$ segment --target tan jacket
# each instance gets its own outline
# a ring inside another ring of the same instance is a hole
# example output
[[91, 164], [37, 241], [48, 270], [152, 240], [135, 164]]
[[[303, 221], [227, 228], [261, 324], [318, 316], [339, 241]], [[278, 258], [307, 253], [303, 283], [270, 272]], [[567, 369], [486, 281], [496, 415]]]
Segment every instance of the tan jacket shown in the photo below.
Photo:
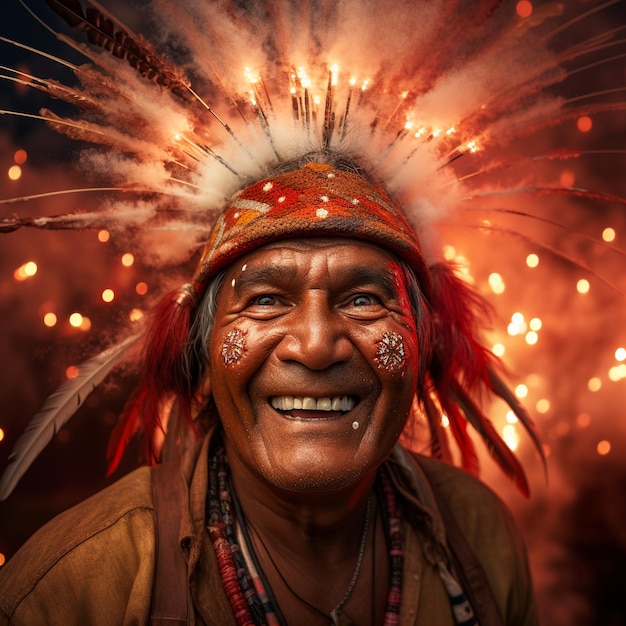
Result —
[[[102, 626], [149, 623], [154, 564], [154, 523], [150, 468], [144, 467], [133, 472], [101, 492], [57, 517], [35, 534], [0, 571], [0, 624], [63, 626]], [[447, 501], [470, 545], [482, 564], [506, 626], [534, 626], [536, 621], [531, 584], [523, 545], [508, 511], [489, 489], [460, 470], [421, 457], [420, 464], [428, 464], [435, 476], [435, 487]], [[435, 509], [428, 482], [418, 475], [407, 482], [402, 466], [405, 453], [397, 449], [389, 461], [396, 485], [401, 489], [404, 514], [405, 557], [400, 622], [402, 626], [454, 626], [450, 603], [431, 558], [428, 543], [419, 529], [410, 521], [411, 511]], [[179, 538], [187, 553], [189, 583], [194, 605], [195, 623], [213, 626], [236, 626], [221, 583], [214, 552], [205, 529], [204, 515], [207, 486], [208, 437], [185, 462], [184, 473], [189, 483], [188, 506], [183, 511]], [[442, 536], [445, 532], [435, 514], [435, 532]]]

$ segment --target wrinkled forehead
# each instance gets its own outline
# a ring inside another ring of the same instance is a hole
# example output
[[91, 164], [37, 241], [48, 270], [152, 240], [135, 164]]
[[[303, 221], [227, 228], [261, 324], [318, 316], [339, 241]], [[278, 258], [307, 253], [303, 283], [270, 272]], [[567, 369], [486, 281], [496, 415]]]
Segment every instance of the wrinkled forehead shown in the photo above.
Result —
[[288, 237], [287, 238], [264, 245], [245, 254], [226, 268], [226, 274], [245, 271], [252, 266], [270, 266], [280, 263], [296, 263], [307, 266], [313, 259], [330, 259], [334, 261], [343, 259], [345, 263], [351, 264], [356, 268], [366, 265], [374, 271], [387, 273], [390, 266], [399, 267], [402, 260], [393, 252], [379, 245], [365, 241], [355, 240], [345, 237], [306, 237], [302, 238]]
[[336, 251], [343, 249], [347, 249], [354, 250], [357, 255], [362, 252], [364, 257], [370, 250], [385, 258], [392, 261], [399, 261], [399, 258], [390, 250], [380, 245], [367, 241], [358, 240], [352, 239], [346, 236], [319, 236], [317, 237], [286, 237], [283, 239], [266, 244], [247, 254], [242, 258], [254, 258], [255, 254], [260, 253], [271, 255], [273, 251], [290, 250], [301, 252], [306, 255], [307, 252], [312, 253], [317, 250]]
[[270, 243], [246, 254], [231, 264], [225, 271], [225, 283], [238, 290], [243, 289], [242, 285], [258, 289], [261, 284], [287, 286], [291, 289], [306, 282], [316, 288], [339, 289], [343, 290], [376, 285], [390, 298], [399, 301], [407, 301], [403, 296], [410, 289], [406, 264], [391, 251], [376, 244], [340, 237], [290, 238]]

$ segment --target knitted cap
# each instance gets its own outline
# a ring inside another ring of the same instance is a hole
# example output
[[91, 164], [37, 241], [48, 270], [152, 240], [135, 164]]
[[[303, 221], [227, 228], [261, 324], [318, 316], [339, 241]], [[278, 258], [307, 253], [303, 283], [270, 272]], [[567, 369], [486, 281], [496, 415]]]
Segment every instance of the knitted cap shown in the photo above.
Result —
[[308, 164], [302, 168], [259, 181], [236, 194], [220, 216], [211, 234], [194, 279], [197, 292], [203, 293], [208, 280], [243, 255], [274, 241], [306, 237], [345, 237], [374, 243], [393, 252], [412, 267], [426, 292], [430, 282], [429, 276], [416, 234], [399, 209], [380, 185], [368, 181], [361, 176], [321, 164]]

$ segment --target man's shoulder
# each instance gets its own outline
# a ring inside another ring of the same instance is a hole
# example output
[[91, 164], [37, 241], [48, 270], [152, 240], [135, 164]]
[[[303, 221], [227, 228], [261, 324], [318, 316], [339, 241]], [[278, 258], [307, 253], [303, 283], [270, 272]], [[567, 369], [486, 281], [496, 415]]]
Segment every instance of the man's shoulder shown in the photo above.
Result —
[[[56, 554], [62, 554], [70, 550], [76, 545], [105, 530], [137, 510], [152, 511], [153, 505], [151, 489], [150, 468], [142, 467], [128, 474], [107, 487], [69, 509], [61, 513], [40, 529], [24, 546], [34, 541], [49, 549]], [[52, 541], [56, 545], [49, 545]]]
[[512, 516], [507, 506], [489, 486], [474, 476], [462, 469], [441, 461], [419, 455], [413, 455], [426, 474], [431, 488], [447, 505], [459, 525], [471, 540], [489, 540], [494, 538], [494, 534], [517, 534]]
[[[507, 624], [536, 624], [532, 588], [524, 544], [510, 511], [497, 494], [488, 486], [464, 470], [440, 461], [418, 455], [412, 455], [424, 473], [440, 507], [442, 500], [454, 519], [462, 536], [480, 563], [487, 577], [491, 591]], [[451, 530], [447, 524], [446, 529], [448, 534]]]
[[435, 491], [454, 509], [459, 508], [480, 508], [485, 507], [498, 509], [505, 508], [504, 504], [492, 489], [476, 477], [462, 469], [439, 460], [413, 453], [413, 456], [427, 475], [430, 486]]
[[33, 535], [19, 551], [0, 571], [0, 607], [6, 615], [11, 615], [17, 605], [44, 579], [54, 573], [62, 579], [65, 568], [76, 567], [76, 561], [88, 559], [93, 563], [99, 563], [102, 567], [115, 566], [116, 560], [128, 549], [129, 543], [139, 541], [153, 541], [152, 533], [148, 532], [153, 526], [153, 502], [151, 488], [150, 468], [144, 467], [132, 472], [101, 491], [57, 516]]

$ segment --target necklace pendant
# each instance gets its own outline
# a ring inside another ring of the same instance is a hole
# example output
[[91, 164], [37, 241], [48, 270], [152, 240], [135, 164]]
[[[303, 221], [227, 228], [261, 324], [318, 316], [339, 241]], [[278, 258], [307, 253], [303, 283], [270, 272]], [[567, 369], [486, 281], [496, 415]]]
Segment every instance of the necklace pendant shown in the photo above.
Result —
[[347, 613], [344, 612], [340, 609], [336, 608], [330, 613], [331, 622], [331, 626], [354, 626], [354, 623]]

